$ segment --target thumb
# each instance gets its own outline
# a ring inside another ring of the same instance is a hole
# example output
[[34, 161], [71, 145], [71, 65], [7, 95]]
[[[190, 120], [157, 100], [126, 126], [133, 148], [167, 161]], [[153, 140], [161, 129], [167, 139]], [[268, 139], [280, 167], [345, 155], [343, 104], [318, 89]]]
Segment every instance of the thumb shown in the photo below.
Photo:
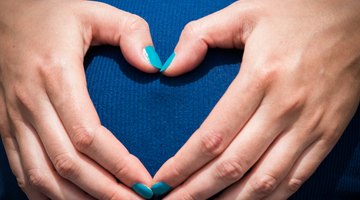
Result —
[[182, 32], [178, 43], [173, 54], [167, 60], [161, 70], [165, 76], [175, 76], [183, 74], [190, 71], [200, 64], [207, 52], [208, 48], [241, 48], [244, 46], [246, 39], [255, 25], [256, 18], [255, 5], [253, 2], [242, 2], [238, 1], [219, 11], [198, 20], [188, 23]]
[[150, 73], [158, 72], [162, 65], [161, 61], [153, 46], [153, 45], [148, 24], [144, 19], [136, 15], [118, 9], [104, 3], [88, 1], [79, 2], [81, 7], [80, 14], [85, 31], [85, 39], [89, 47], [90, 44], [107, 44], [117, 46], [119, 45], [125, 58], [130, 64], [142, 71]]

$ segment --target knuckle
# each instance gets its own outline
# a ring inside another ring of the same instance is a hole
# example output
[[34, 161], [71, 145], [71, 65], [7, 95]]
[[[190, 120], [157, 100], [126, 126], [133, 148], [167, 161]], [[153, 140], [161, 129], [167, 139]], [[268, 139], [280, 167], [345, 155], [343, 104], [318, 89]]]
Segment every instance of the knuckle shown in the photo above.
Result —
[[13, 86], [13, 91], [14, 91], [13, 95], [14, 94], [16, 99], [21, 102], [25, 97], [25, 101], [28, 96], [26, 89], [23, 86], [23, 85], [15, 83]]
[[200, 134], [201, 148], [200, 146], [201, 151], [205, 154], [213, 157], [218, 155], [224, 151], [225, 147], [225, 145], [223, 144], [224, 138], [223, 140], [224, 134], [218, 131], [219, 132], [211, 131], [205, 131], [199, 130]]
[[10, 135], [14, 135], [9, 137], [11, 137], [15, 136], [14, 134], [18, 133], [16, 132], [15, 131], [15, 124], [22, 124], [24, 123], [21, 114], [17, 108], [9, 108], [8, 111], [8, 119], [10, 123], [9, 124], [9, 131]]
[[73, 128], [72, 132], [71, 130], [73, 142], [75, 146], [78, 150], [83, 151], [89, 148], [92, 144], [94, 140], [95, 135], [95, 131], [93, 131], [97, 129], [87, 127], [81, 126], [82, 127]]
[[[113, 172], [114, 175], [119, 178], [127, 176], [129, 173], [129, 169], [126, 163], [128, 163], [127, 161], [122, 159], [121, 161], [117, 162], [115, 163], [118, 163], [114, 166], [113, 170], [110, 171]], [[130, 157], [129, 155], [127, 159], [130, 159]]]
[[[260, 62], [261, 63], [254, 66], [260, 65], [258, 66], [260, 67], [255, 67], [255, 68], [251, 74], [250, 77], [250, 79], [251, 87], [248, 89], [252, 92], [257, 92], [266, 90], [272, 83], [275, 79], [277, 76], [277, 69], [274, 67], [268, 66]], [[241, 72], [237, 75], [236, 79], [238, 79], [238, 80], [242, 78], [242, 76]]]
[[54, 166], [59, 175], [65, 178], [69, 178], [73, 179], [77, 177], [79, 168], [78, 167], [75, 160], [76, 160], [73, 156], [68, 153], [58, 154], [54, 159]]
[[292, 97], [291, 100], [290, 98], [286, 104], [285, 102], [285, 106], [284, 106], [286, 110], [286, 112], [292, 112], [297, 111], [302, 108], [303, 108], [303, 107], [305, 103], [305, 96], [298, 96], [296, 97]]
[[21, 178], [17, 177], [16, 180], [19, 187], [23, 190], [25, 190], [28, 186], [28, 184], [26, 180], [24, 179], [26, 178]]
[[15, 99], [16, 99], [15, 105], [20, 105], [30, 112], [32, 112], [36, 110], [36, 101], [33, 100], [29, 90], [27, 87], [25, 87], [22, 85], [15, 84], [13, 88], [14, 90]]
[[134, 14], [132, 14], [130, 20], [128, 20], [129, 25], [128, 23], [129, 30], [133, 31], [142, 30], [149, 30], [149, 25], [146, 20], [145, 20], [139, 16]]
[[276, 176], [266, 175], [262, 175], [261, 178], [257, 178], [257, 179], [251, 182], [250, 181], [250, 186], [253, 193], [259, 196], [264, 197], [270, 194], [276, 187], [278, 181], [277, 180], [275, 177]]
[[[298, 127], [298, 129], [300, 130], [296, 131], [300, 133], [296, 135], [298, 141], [315, 141], [325, 139], [324, 142], [327, 139], [323, 138], [324, 134], [325, 133], [323, 127], [322, 129], [322, 125], [321, 121], [323, 120], [323, 112], [313, 111], [311, 112], [312, 116], [309, 116], [307, 121], [302, 127]], [[328, 143], [327, 147], [329, 145]]]
[[313, 131], [312, 129], [312, 135], [313, 133], [315, 138], [319, 140], [319, 144], [327, 148], [330, 146], [332, 146], [338, 142], [341, 137], [341, 136], [344, 131], [343, 128], [345, 127], [338, 128], [339, 126], [343, 126], [337, 123], [324, 125], [323, 123], [320, 123], [320, 119], [317, 124], [316, 130], [315, 132], [315, 127]]
[[187, 174], [185, 169], [180, 167], [177, 163], [180, 163], [175, 160], [175, 157], [171, 157], [169, 161], [170, 161], [170, 166], [171, 164], [170, 170], [171, 168], [174, 175], [174, 177], [179, 177], [184, 179], [188, 177], [189, 173], [188, 172]]
[[117, 191], [113, 191], [115, 192], [109, 193], [107, 195], [107, 193], [103, 195], [104, 196], [100, 199], [107, 200], [116, 200], [123, 199], [123, 195], [122, 195]]
[[73, 62], [66, 62], [66, 60], [62, 60], [59, 58], [54, 58], [55, 56], [49, 55], [45, 56], [44, 56], [44, 58], [37, 62], [38, 72], [39, 76], [43, 82], [44, 83], [40, 83], [43, 84], [44, 88], [49, 95], [55, 95], [57, 91], [58, 92], [63, 94], [67, 92], [68, 88], [71, 88], [69, 84], [72, 82], [68, 80], [72, 77], [67, 75], [71, 72], [67, 72], [69, 65], [73, 70]]
[[47, 185], [47, 178], [44, 176], [46, 176], [44, 172], [37, 169], [33, 169], [28, 171], [29, 183], [32, 186], [36, 188], [45, 188]]
[[203, 23], [199, 20], [194, 20], [185, 25], [180, 37], [185, 39], [187, 40], [194, 41], [198, 46], [198, 50], [205, 49], [209, 48], [208, 47], [208, 44], [214, 44], [214, 42], [212, 38], [207, 34], [206, 29], [203, 28]]
[[222, 161], [218, 164], [216, 165], [215, 170], [215, 176], [220, 180], [228, 183], [228, 182], [232, 183], [238, 180], [243, 176], [245, 172], [243, 166], [237, 160], [233, 159], [227, 159], [229, 160]]
[[320, 132], [316, 135], [319, 135], [320, 141], [324, 146], [332, 146], [337, 143], [338, 140], [340, 139], [342, 131], [336, 131], [338, 132], [332, 131], [323, 131], [325, 132]]
[[290, 117], [292, 116], [295, 114], [296, 114], [304, 108], [305, 104], [305, 96], [297, 96], [293, 95], [295, 96], [291, 96], [286, 100], [278, 102], [279, 106], [278, 105], [279, 108], [277, 112], [273, 114], [275, 120], [280, 120], [284, 118], [285, 117], [289, 117], [289, 120], [293, 118]]
[[277, 76], [278, 70], [276, 69], [278, 68], [271, 65], [263, 65], [266, 67], [261, 67], [263, 68], [257, 70], [256, 74], [258, 78], [259, 85], [262, 86], [266, 86], [272, 82]]
[[287, 185], [287, 188], [290, 193], [295, 193], [301, 186], [304, 182], [304, 179], [294, 178], [290, 179], [290, 180]]
[[198, 200], [201, 198], [197, 198], [196, 195], [195, 195], [189, 191], [187, 190], [189, 189], [182, 189], [183, 191], [181, 195], [182, 196], [182, 200]]
[[65, 67], [66, 65], [64, 62], [64, 60], [59, 59], [58, 56], [52, 55], [52, 53], [49, 53], [41, 58], [37, 59], [36, 65], [39, 70], [41, 77], [45, 78], [45, 80], [50, 78], [53, 77], [57, 77], [63, 74], [64, 74]]
[[241, 44], [245, 42], [252, 32], [254, 30], [255, 26], [255, 21], [249, 18], [242, 18], [244, 19], [240, 20], [239, 21], [238, 27], [240, 27], [236, 33], [235, 34], [234, 39], [234, 43], [236, 48], [240, 48], [244, 46], [240, 45]]
[[183, 34], [191, 38], [192, 38], [196, 37], [195, 38], [199, 37], [201, 38], [202, 36], [200, 30], [200, 25], [199, 21], [195, 20], [193, 21], [192, 21], [185, 25], [184, 29], [183, 30]]

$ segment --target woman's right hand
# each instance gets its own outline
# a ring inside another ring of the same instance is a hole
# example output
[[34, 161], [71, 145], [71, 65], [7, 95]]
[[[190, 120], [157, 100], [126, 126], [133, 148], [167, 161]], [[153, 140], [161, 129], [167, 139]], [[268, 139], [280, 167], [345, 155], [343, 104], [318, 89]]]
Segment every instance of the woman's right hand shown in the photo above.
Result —
[[[102, 3], [87, 1], [44, 1], [22, 0], [12, 1], [0, 0], [0, 127], [1, 137], [13, 172], [17, 178], [19, 184], [30, 199], [142, 199], [128, 188], [135, 187], [144, 196], [152, 194], [145, 186], [150, 186], [152, 178], [140, 161], [128, 152], [124, 146], [102, 125], [87, 91], [83, 62], [83, 57], [91, 44], [101, 44], [119, 45], [128, 62], [143, 71], [152, 73], [159, 71], [152, 66], [143, 53], [145, 47], [153, 45], [147, 23], [141, 18]], [[116, 178], [122, 182], [117, 182]]]

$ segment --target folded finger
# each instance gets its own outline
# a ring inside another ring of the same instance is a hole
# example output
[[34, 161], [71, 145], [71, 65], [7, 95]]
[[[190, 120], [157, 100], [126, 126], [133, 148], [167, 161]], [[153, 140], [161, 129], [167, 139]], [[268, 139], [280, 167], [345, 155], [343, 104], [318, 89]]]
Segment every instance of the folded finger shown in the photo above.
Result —
[[11, 169], [16, 178], [18, 185], [24, 192], [30, 200], [47, 200], [48, 198], [43, 194], [33, 188], [28, 184], [28, 180], [26, 179], [24, 171], [22, 167], [22, 164], [18, 147], [17, 143], [13, 137], [2, 137], [2, 140], [4, 147], [9, 163]]
[[221, 199], [235, 199], [239, 200], [246, 199], [262, 199], [272, 194], [292, 169], [295, 163], [304, 151], [304, 150], [308, 148], [314, 140], [314, 138], [308, 137], [303, 137], [304, 133], [303, 130], [293, 129], [291, 131], [283, 133], [282, 135], [278, 137], [276, 141], [271, 144], [271, 146], [256, 164], [255, 166], [245, 178], [234, 184], [219, 197]]
[[106, 171], [100, 166], [95, 163], [90, 159], [77, 151], [72, 144], [54, 108], [42, 93], [36, 96], [39, 98], [37, 112], [28, 112], [28, 119], [40, 138], [45, 150], [58, 174], [62, 177], [69, 180], [71, 182], [93, 197], [99, 199], [141, 199], [137, 195], [126, 187], [119, 183]]
[[223, 153], [189, 178], [186, 182], [177, 188], [176, 190], [169, 194], [169, 199], [174, 199], [179, 198], [184, 195], [195, 197], [197, 199], [204, 199], [208, 198], [241, 179], [254, 164], [258, 161], [261, 156], [276, 138], [284, 129], [289, 124], [276, 121], [276, 117], [270, 111], [272, 109], [263, 102], [256, 112], [247, 123], [237, 136], [233, 139], [231, 143]]
[[255, 25], [256, 20], [255, 16], [256, 8], [256, 4], [243, 1], [238, 1], [219, 11], [187, 24], [182, 32], [178, 43], [173, 53], [165, 63], [161, 70], [165, 76], [176, 76], [188, 72], [196, 67], [204, 58], [208, 48], [242, 48], [246, 39]]
[[162, 65], [161, 61], [153, 46], [152, 40], [148, 23], [142, 18], [136, 15], [118, 9], [104, 3], [89, 1], [83, 1], [78, 3], [80, 9], [76, 10], [80, 14], [83, 20], [86, 32], [85, 33], [85, 37], [89, 40], [91, 39], [93, 44], [108, 44], [115, 45], [120, 47], [125, 58], [128, 62], [140, 70], [150, 73], [158, 72]]
[[290, 172], [287, 176], [270, 196], [265, 199], [269, 200], [283, 200], [287, 199], [299, 189], [304, 183], [315, 171], [328, 154], [332, 148], [334, 144], [330, 144], [324, 140], [320, 140], [310, 146], [301, 156], [297, 161], [294, 166]]
[[22, 159], [24, 171], [31, 186], [44, 194], [51, 199], [92, 199], [81, 190], [77, 187], [65, 179], [61, 177], [55, 172], [49, 159], [48, 159], [40, 141], [36, 134], [34, 129], [28, 124], [18, 121], [15, 124], [17, 134], [16, 134], [19, 145], [20, 154]]
[[257, 109], [263, 99], [264, 91], [265, 89], [261, 86], [256, 85], [251, 76], [243, 76], [241, 69], [240, 73], [229, 87], [223, 97], [222, 97], [201, 126], [175, 155], [164, 164], [156, 174], [154, 178], [155, 182], [163, 182], [168, 184], [173, 187], [181, 183], [191, 175], [207, 163], [222, 153], [236, 136]]
[[[134, 156], [130, 154], [127, 150], [108, 129], [102, 126], [100, 120], [88, 93], [82, 65], [80, 61], [73, 66], [66, 66], [63, 68], [72, 68], [72, 73], [65, 72], [57, 76], [52, 75], [47, 81], [46, 88], [50, 100], [76, 149], [83, 153], [117, 177], [125, 185], [132, 187], [136, 184], [144, 184], [150, 187], [152, 178], [142, 163]], [[147, 192], [151, 192], [149, 188]]]

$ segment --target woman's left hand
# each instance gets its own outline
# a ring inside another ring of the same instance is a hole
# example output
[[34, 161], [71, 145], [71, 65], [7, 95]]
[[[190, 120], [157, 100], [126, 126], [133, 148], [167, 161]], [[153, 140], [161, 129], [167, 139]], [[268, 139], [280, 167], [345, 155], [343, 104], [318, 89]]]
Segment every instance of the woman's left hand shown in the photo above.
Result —
[[285, 1], [276, 0], [262, 1], [244, 1], [235, 3], [220, 11], [188, 24], [185, 28], [176, 47], [174, 59], [164, 74], [168, 76], [175, 76], [192, 70], [204, 57], [208, 48], [245, 48], [242, 65], [239, 73], [224, 95], [201, 126], [175, 156], [168, 160], [158, 172], [154, 178], [156, 182], [163, 182], [175, 189], [164, 199], [189, 200], [209, 198], [231, 185], [219, 198], [224, 199], [287, 199], [309, 178], [336, 143], [356, 111], [359, 104], [360, 92], [360, 2], [356, 0], [329, 0], [309, 1], [305, 0]]

